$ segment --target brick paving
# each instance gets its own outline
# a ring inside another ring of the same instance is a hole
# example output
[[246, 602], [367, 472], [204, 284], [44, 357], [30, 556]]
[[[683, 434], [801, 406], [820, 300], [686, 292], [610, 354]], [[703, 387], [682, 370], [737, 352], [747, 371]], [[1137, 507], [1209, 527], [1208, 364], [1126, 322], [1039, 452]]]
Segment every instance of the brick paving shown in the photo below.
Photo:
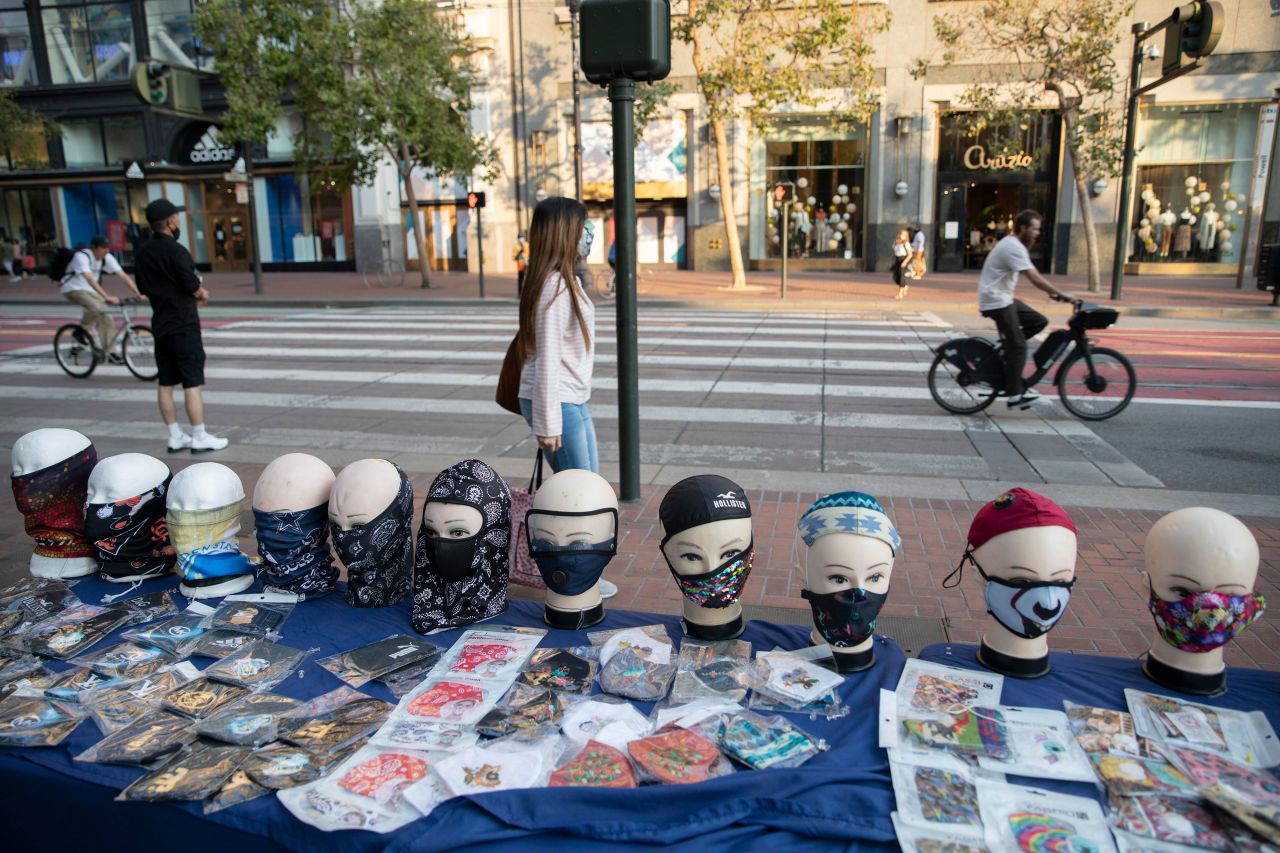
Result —
[[[1067, 613], [1049, 637], [1052, 649], [1132, 658], [1146, 651], [1153, 631], [1146, 605], [1147, 589], [1141, 574], [1143, 537], [1162, 513], [1066, 506], [1079, 529], [1078, 578]], [[982, 503], [921, 498], [886, 498], [881, 501], [903, 537], [903, 552], [897, 559], [885, 615], [946, 619], [953, 641], [975, 642], [984, 623], [982, 587], [977, 572], [967, 571], [961, 589], [942, 589], [941, 582], [962, 556], [969, 521]], [[647, 485], [638, 503], [622, 505], [619, 553], [605, 573], [620, 589], [609, 607], [664, 613], [679, 613], [681, 599], [657, 547], [662, 537], [657, 508], [666, 489]], [[796, 519], [818, 495], [811, 493], [748, 490], [753, 509], [756, 561], [742, 601], [747, 604], [795, 608], [807, 607], [799, 592], [794, 534]], [[1226, 651], [1228, 665], [1280, 671], [1280, 613], [1273, 611], [1260, 619]], [[7, 583], [25, 574], [31, 547], [9, 493], [0, 498], [0, 582]], [[1242, 518], [1260, 542], [1262, 562], [1257, 589], [1273, 603], [1280, 602], [1280, 518]], [[250, 495], [264, 464], [233, 464]], [[417, 495], [423, 496], [436, 472], [409, 472]], [[242, 548], [253, 554], [252, 513], [245, 512]], [[420, 519], [422, 497], [415, 507]]]

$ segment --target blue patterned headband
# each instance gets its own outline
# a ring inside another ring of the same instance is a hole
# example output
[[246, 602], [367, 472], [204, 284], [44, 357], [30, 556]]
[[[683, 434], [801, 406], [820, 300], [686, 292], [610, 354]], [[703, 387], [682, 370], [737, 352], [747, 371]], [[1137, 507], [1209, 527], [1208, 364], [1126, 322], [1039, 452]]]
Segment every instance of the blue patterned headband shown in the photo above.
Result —
[[877, 500], [868, 494], [854, 491], [845, 491], [826, 496], [813, 503], [799, 521], [797, 527], [807, 547], [823, 535], [834, 533], [850, 533], [878, 539], [888, 544], [896, 557], [901, 547], [901, 537]]

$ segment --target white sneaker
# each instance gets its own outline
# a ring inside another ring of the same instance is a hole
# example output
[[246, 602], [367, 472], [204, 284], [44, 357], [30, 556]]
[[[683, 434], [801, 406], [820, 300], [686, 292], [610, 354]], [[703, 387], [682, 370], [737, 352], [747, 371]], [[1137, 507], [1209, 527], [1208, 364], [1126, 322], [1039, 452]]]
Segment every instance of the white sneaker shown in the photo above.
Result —
[[194, 453], [217, 451], [225, 449], [229, 443], [227, 439], [206, 433], [199, 437], [192, 437], [191, 442], [191, 452]]
[[192, 437], [188, 434], [184, 432], [179, 439], [175, 440], [170, 438], [167, 449], [169, 453], [176, 453], [190, 450], [192, 445]]
[[1023, 394], [1010, 397], [1007, 401], [1007, 406], [1012, 409], [1013, 408], [1027, 409], [1041, 398], [1039, 394], [1030, 390], [1026, 390]]
[[602, 599], [608, 599], [614, 597], [618, 592], [618, 587], [614, 584], [602, 578], [598, 582], [599, 591]]

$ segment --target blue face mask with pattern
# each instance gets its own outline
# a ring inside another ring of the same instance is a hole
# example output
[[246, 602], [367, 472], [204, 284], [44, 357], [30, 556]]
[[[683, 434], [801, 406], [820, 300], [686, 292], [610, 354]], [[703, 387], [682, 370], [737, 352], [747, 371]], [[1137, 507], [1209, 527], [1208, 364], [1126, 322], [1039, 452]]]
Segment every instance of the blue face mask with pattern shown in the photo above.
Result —
[[262, 578], [265, 585], [295, 593], [305, 598], [317, 598], [331, 592], [339, 576], [329, 545], [328, 502], [307, 510], [268, 512], [254, 508], [255, 524], [259, 555], [263, 558]]
[[589, 221], [584, 223], [583, 232], [578, 247], [578, 253], [579, 257], [584, 258], [588, 257], [593, 243], [594, 231], [594, 225]]

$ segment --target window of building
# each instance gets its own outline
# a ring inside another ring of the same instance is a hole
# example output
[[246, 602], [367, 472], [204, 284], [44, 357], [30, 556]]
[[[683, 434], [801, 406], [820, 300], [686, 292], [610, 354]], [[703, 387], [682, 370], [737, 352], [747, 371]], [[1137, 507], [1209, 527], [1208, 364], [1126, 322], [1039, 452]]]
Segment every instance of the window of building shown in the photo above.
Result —
[[61, 139], [65, 163], [68, 168], [81, 168], [121, 165], [146, 158], [145, 137], [141, 117], [136, 115], [100, 118], [68, 119], [61, 121]]
[[1238, 263], [1241, 241], [1235, 235], [1243, 224], [1248, 179], [1253, 162], [1260, 106], [1256, 103], [1219, 103], [1200, 105], [1154, 105], [1143, 107], [1140, 114], [1134, 211], [1131, 226], [1130, 261], [1145, 263]]
[[349, 258], [344, 222], [344, 195], [333, 184], [321, 181], [312, 181], [305, 176], [284, 174], [266, 176], [264, 180], [267, 214], [266, 221], [258, 225], [263, 262], [282, 263], [341, 262]]
[[54, 219], [51, 191], [47, 189], [0, 189], [0, 238], [4, 239], [7, 247], [15, 237], [20, 242], [23, 255], [35, 255], [38, 267], [47, 267], [58, 240]]
[[213, 70], [213, 60], [202, 48], [194, 30], [195, 0], [146, 0], [145, 8], [148, 39], [152, 56], [163, 62], [192, 69]]
[[771, 196], [775, 184], [791, 182], [795, 189], [788, 187], [787, 234], [789, 256], [799, 258], [858, 258], [862, 256], [863, 197], [867, 142], [865, 126], [849, 130], [834, 128], [822, 119], [777, 121], [765, 134], [765, 185], [768, 211], [765, 229], [766, 258], [781, 257], [783, 209]]
[[7, 86], [33, 85], [37, 83], [37, 76], [31, 34], [26, 9], [21, 7], [0, 8], [0, 85]]
[[127, 79], [137, 57], [130, 3], [49, 2], [42, 3], [42, 15], [52, 84], [74, 84], [98, 81]]

